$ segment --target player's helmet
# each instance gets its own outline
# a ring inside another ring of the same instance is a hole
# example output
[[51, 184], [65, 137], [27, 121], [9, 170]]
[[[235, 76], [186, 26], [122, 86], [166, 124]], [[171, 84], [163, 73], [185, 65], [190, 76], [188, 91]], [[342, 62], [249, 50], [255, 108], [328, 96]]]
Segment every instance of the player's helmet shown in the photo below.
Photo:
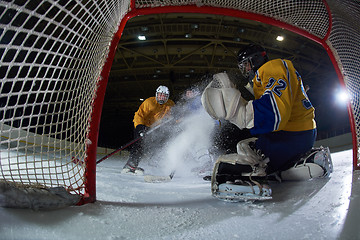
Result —
[[156, 99], [159, 104], [163, 104], [167, 102], [169, 98], [170, 93], [168, 87], [164, 86], [159, 86], [156, 91]]
[[254, 44], [249, 44], [238, 52], [238, 66], [241, 72], [244, 77], [250, 80], [252, 80], [254, 76], [256, 71], [265, 63], [269, 60], [266, 51], [262, 46]]

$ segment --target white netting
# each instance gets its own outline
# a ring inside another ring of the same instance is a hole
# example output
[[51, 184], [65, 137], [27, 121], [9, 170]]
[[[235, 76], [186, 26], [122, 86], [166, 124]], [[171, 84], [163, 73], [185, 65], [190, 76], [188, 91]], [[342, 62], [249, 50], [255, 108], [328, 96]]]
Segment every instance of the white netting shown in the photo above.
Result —
[[0, 57], [1, 61], [0, 70], [1, 85], [0, 94], [0, 127], [1, 137], [0, 156], [1, 180], [27, 185], [46, 187], [65, 187], [68, 191], [79, 194], [84, 194], [85, 171], [87, 155], [89, 127], [91, 123], [92, 108], [102, 68], [108, 55], [110, 43], [118, 29], [119, 23], [128, 10], [129, 1], [73, 1], [63, 0], [57, 1], [49, 0], [45, 1], [35, 0], [0, 1]]
[[354, 117], [353, 119], [355, 123], [355, 131], [357, 142], [356, 141], [358, 154], [357, 164], [360, 164], [359, 154], [360, 146], [359, 138], [360, 139], [360, 84], [360, 47], [359, 43], [360, 35], [360, 27], [359, 23], [360, 11], [360, 2], [351, 0], [333, 0], [328, 1], [331, 11], [333, 20], [331, 33], [329, 37], [328, 43], [333, 49], [338, 58], [338, 64], [343, 74], [346, 87], [351, 96], [352, 103], [351, 105]]
[[138, 8], [152, 7], [169, 6], [194, 5], [199, 6], [208, 6], [226, 8], [235, 9], [247, 12], [254, 13], [270, 17], [281, 21], [305, 30], [321, 38], [325, 36], [329, 28], [329, 22], [328, 13], [325, 5], [322, 0], [300, 1], [294, 0], [288, 1], [280, 0], [262, 1], [260, 0], [256, 1], [242, 0], [136, 0], [134, 5]]
[[[60, 186], [79, 194], [84, 193], [86, 159], [89, 146], [88, 137], [94, 102], [101, 72], [109, 52], [109, 46], [121, 20], [129, 10], [131, 0], [108, 0], [104, 1], [86, 0], [82, 1], [68, 0], [0, 0], [0, 76], [1, 80], [0, 97], [0, 129], [1, 137], [0, 156], [1, 180], [27, 185], [46, 187], [50, 188]], [[272, 18], [303, 30], [321, 39], [326, 37], [330, 29], [330, 20], [325, 1], [319, 0], [300, 1], [292, 0], [255, 1], [251, 0], [136, 0], [135, 7], [140, 9], [153, 7], [194, 5], [198, 7], [205, 6], [235, 9]], [[350, 0], [332, 0], [328, 1], [333, 20], [328, 45], [333, 48], [344, 75], [347, 87], [352, 94], [353, 100], [352, 105], [357, 134], [359, 134], [359, 68], [359, 45], [360, 33], [358, 21], [360, 15], [359, 2]]]

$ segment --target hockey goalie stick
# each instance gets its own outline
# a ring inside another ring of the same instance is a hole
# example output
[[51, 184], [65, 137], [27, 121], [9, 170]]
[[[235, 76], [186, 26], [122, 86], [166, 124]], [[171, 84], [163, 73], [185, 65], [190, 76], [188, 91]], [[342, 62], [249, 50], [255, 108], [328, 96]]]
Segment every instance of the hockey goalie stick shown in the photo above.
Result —
[[154, 183], [168, 182], [171, 181], [175, 173], [175, 171], [172, 171], [169, 176], [160, 176], [150, 175], [146, 175], [144, 176], [144, 180], [145, 182]]
[[151, 133], [162, 126], [168, 123], [174, 119], [175, 118], [171, 117], [167, 119], [167, 120], [156, 126], [147, 131], [144, 135], [137, 137], [139, 138], [134, 139], [123, 146], [122, 146], [119, 148], [108, 154], [100, 159], [96, 161], [96, 164], [98, 164], [103, 161], [115, 154], [125, 149], [131, 145], [138, 141], [147, 135]]

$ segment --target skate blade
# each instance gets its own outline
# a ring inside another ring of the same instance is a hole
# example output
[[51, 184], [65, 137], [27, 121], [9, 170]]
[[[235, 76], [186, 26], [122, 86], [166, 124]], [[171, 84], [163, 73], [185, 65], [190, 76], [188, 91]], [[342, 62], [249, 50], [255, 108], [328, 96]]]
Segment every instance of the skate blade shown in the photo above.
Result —
[[215, 197], [221, 200], [229, 202], [256, 201], [261, 201], [268, 200], [272, 199], [271, 193], [271, 189], [269, 188], [263, 188], [263, 190], [261, 193], [258, 186], [253, 186], [253, 188], [249, 187], [251, 186], [246, 186], [231, 184], [223, 183], [225, 184], [220, 184], [219, 187], [218, 191], [213, 194]]

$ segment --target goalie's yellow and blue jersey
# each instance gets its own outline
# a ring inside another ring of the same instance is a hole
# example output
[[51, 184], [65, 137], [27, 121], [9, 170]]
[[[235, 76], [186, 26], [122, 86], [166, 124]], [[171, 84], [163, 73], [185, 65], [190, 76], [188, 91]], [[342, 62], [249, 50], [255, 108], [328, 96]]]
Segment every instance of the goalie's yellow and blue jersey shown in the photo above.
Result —
[[254, 114], [254, 127], [250, 130], [253, 135], [268, 133], [281, 130], [286, 131], [302, 131], [311, 130], [316, 128], [316, 123], [314, 119], [315, 115], [315, 110], [310, 101], [305, 91], [301, 77], [294, 67], [291, 61], [280, 59], [275, 59], [267, 62], [258, 69], [253, 80], [255, 86], [253, 86], [255, 98], [253, 102]]

